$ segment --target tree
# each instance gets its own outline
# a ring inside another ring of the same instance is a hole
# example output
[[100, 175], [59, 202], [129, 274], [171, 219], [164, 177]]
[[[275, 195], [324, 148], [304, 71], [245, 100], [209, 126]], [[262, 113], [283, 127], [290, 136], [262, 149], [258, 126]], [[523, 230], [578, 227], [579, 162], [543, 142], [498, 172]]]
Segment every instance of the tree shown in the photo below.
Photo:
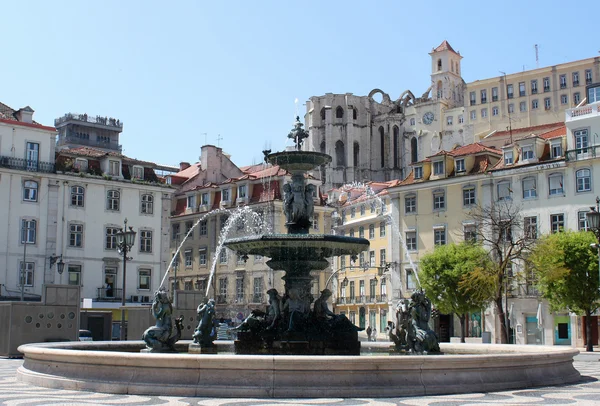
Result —
[[437, 246], [434, 251], [427, 254], [420, 260], [420, 267], [421, 283], [435, 307], [443, 313], [449, 314], [456, 313], [459, 318], [461, 326], [461, 342], [465, 343], [466, 323], [466, 317], [467, 313], [481, 310], [487, 303], [492, 295], [490, 291], [487, 300], [481, 300], [481, 296], [471, 296], [465, 289], [461, 287], [461, 283], [473, 277], [473, 273], [481, 268], [485, 269], [491, 266], [487, 252], [479, 245], [466, 242], [463, 243]]
[[535, 243], [537, 229], [524, 229], [523, 219], [520, 214], [521, 208], [510, 199], [506, 199], [485, 207], [478, 206], [470, 212], [469, 216], [475, 223], [475, 239], [487, 249], [490, 262], [490, 266], [486, 268], [479, 268], [473, 272], [471, 278], [461, 282], [461, 287], [472, 296], [474, 300], [481, 301], [491, 300], [495, 305], [501, 329], [500, 334], [500, 342], [506, 344], [508, 340], [507, 300], [502, 299], [507, 290], [513, 264], [523, 262]]
[[542, 294], [548, 301], [552, 310], [561, 310], [566, 309], [578, 315], [586, 315], [586, 351], [593, 351], [592, 338], [592, 323], [591, 316], [600, 306], [600, 298], [598, 274], [598, 253], [589, 246], [597, 242], [593, 233], [584, 231], [578, 232], [568, 231], [548, 235], [539, 240], [529, 257], [529, 261], [537, 278], [537, 285]]

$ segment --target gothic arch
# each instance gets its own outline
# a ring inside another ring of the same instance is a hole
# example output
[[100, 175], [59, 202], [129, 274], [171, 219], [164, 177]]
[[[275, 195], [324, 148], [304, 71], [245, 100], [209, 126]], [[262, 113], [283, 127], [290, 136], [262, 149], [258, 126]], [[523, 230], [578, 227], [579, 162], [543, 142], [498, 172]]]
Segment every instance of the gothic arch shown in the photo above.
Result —
[[383, 169], [385, 166], [385, 147], [384, 149], [385, 143], [385, 131], [383, 127], [384, 126], [380, 126], [378, 130], [379, 134], [379, 138], [380, 146], [379, 144], [380, 150], [380, 165]]
[[411, 140], [411, 163], [414, 163], [418, 161], [418, 142], [416, 137], [413, 137]]
[[438, 80], [437, 85], [437, 98], [439, 99], [443, 98], [443, 85], [441, 80]]
[[353, 165], [355, 168], [360, 166], [360, 147], [358, 142], [354, 142], [353, 147]]
[[342, 107], [341, 106], [337, 106], [336, 111], [336, 118], [343, 118], [344, 114], [344, 111]]
[[326, 111], [324, 107], [320, 110], [320, 114], [321, 120], [323, 120], [324, 122], [326, 115]]
[[374, 101], [373, 98], [374, 95], [379, 93], [382, 97], [382, 104], [386, 103], [390, 103], [391, 100], [388, 94], [379, 89], [374, 89], [369, 93], [368, 98]]
[[335, 145], [336, 166], [339, 167], [344, 167], [346, 166], [345, 159], [345, 148], [344, 143], [340, 140], [338, 140]]
[[393, 128], [393, 164], [394, 168], [398, 168], [400, 165], [399, 158], [399, 130], [398, 126], [395, 125]]
[[400, 96], [397, 101], [398, 102], [399, 101], [401, 105], [405, 108], [410, 105], [414, 104], [415, 98], [414, 94], [409, 90], [405, 90]]
[[326, 145], [325, 140], [322, 140], [320, 146], [320, 152], [322, 153], [326, 153]]

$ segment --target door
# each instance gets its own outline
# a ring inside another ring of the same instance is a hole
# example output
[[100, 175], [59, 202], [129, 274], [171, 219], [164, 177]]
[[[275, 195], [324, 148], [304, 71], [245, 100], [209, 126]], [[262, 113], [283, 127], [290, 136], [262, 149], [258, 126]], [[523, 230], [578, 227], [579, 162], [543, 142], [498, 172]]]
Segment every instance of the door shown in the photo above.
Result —
[[90, 330], [92, 334], [93, 341], [102, 341], [105, 339], [104, 330], [104, 318], [100, 316], [92, 316], [88, 318], [88, 330]]
[[542, 336], [543, 330], [538, 328], [538, 321], [537, 317], [533, 316], [526, 316], [526, 344], [531, 345], [543, 345]]
[[109, 298], [110, 299], [115, 298], [116, 275], [116, 269], [111, 268], [107, 268], [105, 271], [105, 282], [104, 286], [105, 292], [105, 298]]
[[37, 170], [39, 157], [39, 144], [35, 143], [27, 142], [26, 147], [26, 152], [27, 170]]
[[361, 307], [359, 310], [359, 327], [364, 329], [366, 324], [366, 311], [364, 307]]

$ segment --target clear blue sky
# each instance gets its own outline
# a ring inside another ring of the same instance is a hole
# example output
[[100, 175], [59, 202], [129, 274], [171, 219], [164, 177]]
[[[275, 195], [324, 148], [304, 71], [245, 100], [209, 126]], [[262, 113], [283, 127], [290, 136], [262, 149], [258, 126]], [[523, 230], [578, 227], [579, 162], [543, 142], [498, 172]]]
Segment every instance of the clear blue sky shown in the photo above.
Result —
[[55, 118], [67, 112], [107, 115], [125, 122], [121, 141], [126, 155], [163, 164], [197, 161], [207, 132], [207, 142], [216, 145], [218, 133], [223, 138], [220, 144], [239, 166], [262, 161], [261, 150], [268, 145], [274, 151], [284, 149], [295, 112], [294, 100], [298, 98], [301, 117], [305, 111], [304, 102], [311, 96], [329, 92], [365, 95], [374, 88], [380, 88], [394, 99], [407, 88], [420, 96], [430, 84], [430, 50], [446, 39], [463, 56], [462, 73], [466, 82], [536, 67], [534, 44], [540, 44], [539, 67], [597, 56], [600, 46], [588, 17], [599, 14], [600, 2], [569, 4], [562, 1], [445, 2], [429, 1], [353, 1], [349, 0], [273, 1], [64, 1], [5, 1], [0, 12], [4, 37], [0, 69], [4, 78], [0, 87], [0, 100], [15, 109], [29, 104], [36, 112], [33, 119], [51, 126]]

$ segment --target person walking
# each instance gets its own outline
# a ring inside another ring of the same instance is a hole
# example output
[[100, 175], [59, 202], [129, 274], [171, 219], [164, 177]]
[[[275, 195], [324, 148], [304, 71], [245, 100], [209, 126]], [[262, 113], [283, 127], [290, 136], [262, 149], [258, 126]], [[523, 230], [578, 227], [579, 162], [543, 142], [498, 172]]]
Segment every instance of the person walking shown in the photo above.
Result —
[[371, 335], [372, 337], [372, 341], [375, 342], [376, 342], [377, 338], [377, 332], [376, 328], [373, 328]]
[[371, 340], [372, 329], [370, 325], [369, 325], [366, 330], [367, 336], [368, 341], [372, 341]]

